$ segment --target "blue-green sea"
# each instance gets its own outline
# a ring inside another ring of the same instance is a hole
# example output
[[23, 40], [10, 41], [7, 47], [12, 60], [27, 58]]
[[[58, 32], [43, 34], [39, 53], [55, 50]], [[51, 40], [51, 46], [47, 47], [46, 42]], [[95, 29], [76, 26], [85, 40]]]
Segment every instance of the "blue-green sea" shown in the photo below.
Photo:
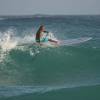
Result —
[[[22, 17], [13, 17], [9, 18], [9, 17], [0, 18], [0, 100], [100, 100], [100, 15], [83, 15], [73, 16], [66, 15], [68, 16], [44, 16]], [[46, 30], [53, 33], [57, 39], [62, 40], [72, 39], [76, 39], [82, 37], [91, 37], [92, 39], [83, 43], [82, 43], [75, 45], [64, 46], [56, 47], [53, 48], [49, 47], [44, 48], [39, 46], [34, 45], [30, 45], [18, 46], [13, 47], [15, 41], [19, 43], [22, 42], [26, 43], [33, 40], [36, 32], [41, 24], [45, 26]], [[4, 42], [7, 36], [6, 34], [11, 35], [11, 39], [14, 41], [10, 41], [7, 45]]]

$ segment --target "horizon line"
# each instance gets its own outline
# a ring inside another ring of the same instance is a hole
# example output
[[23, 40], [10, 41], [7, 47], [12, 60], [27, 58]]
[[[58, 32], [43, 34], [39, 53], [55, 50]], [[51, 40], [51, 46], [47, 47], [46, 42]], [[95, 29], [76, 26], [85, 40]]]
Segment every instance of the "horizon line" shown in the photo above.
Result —
[[4, 14], [0, 15], [1, 16], [37, 16], [42, 15], [47, 16], [45, 15], [50, 16], [59, 15], [57, 16], [62, 15], [66, 15], [64, 16], [69, 15], [100, 15], [100, 14], [48, 14], [42, 13], [44, 14], [40, 13], [35, 13], [37, 14]]

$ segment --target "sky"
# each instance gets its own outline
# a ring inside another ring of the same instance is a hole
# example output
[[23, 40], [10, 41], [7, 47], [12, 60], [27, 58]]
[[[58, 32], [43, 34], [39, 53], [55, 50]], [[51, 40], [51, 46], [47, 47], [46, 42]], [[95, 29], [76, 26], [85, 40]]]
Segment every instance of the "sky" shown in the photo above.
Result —
[[0, 15], [27, 15], [42, 14], [49, 14], [70, 15], [78, 14], [79, 15], [84, 14], [88, 15], [87, 14], [91, 15], [92, 13], [92, 15], [96, 14], [100, 14], [100, 0], [0, 0]]

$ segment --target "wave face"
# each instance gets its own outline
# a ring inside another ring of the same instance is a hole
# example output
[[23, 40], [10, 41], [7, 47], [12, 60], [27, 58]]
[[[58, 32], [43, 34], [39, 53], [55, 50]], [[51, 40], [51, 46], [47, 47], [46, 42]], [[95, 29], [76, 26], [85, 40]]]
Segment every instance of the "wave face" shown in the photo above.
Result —
[[[7, 98], [11, 100], [16, 100], [17, 97], [18, 99], [19, 100], [23, 100], [21, 99], [27, 100], [31, 99], [40, 100], [40, 98], [45, 99], [47, 100], [56, 98], [56, 99], [60, 100], [65, 97], [66, 99], [73, 100], [73, 99], [78, 100], [85, 98], [85, 99], [89, 98], [93, 100], [93, 98], [98, 98], [95, 100], [99, 100], [100, 97], [98, 93], [100, 92], [100, 16], [66, 16], [60, 17], [55, 16], [57, 17], [46, 17], [25, 18], [11, 19], [0, 20], [0, 98], [2, 98], [2, 100]], [[44, 24], [47, 30], [53, 33], [54, 33], [55, 37], [56, 37], [61, 40], [74, 39], [84, 37], [91, 37], [92, 39], [83, 43], [82, 43], [75, 45], [67, 45], [69, 46], [64, 45], [59, 47], [53, 48], [48, 47], [46, 48], [40, 47], [32, 44], [33, 41], [35, 41], [35, 34], [40, 24]], [[32, 45], [28, 45], [18, 46], [17, 45], [22, 43], [26, 44], [30, 44]], [[89, 93], [88, 97], [86, 93], [87, 92]], [[72, 95], [73, 97], [70, 96]]]

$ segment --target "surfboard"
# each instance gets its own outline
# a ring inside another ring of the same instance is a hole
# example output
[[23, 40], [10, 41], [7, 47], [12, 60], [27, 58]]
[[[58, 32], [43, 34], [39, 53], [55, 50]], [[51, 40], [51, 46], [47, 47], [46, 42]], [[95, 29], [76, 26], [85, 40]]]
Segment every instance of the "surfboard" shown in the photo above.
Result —
[[92, 37], [82, 37], [80, 38], [73, 39], [61, 40], [62, 41], [58, 44], [61, 46], [65, 46], [63, 45], [69, 46], [78, 44], [83, 43], [92, 39]]
[[19, 44], [16, 46], [25, 46], [29, 45], [30, 47], [30, 45], [34, 46], [35, 45], [45, 47], [52, 47], [65, 46], [70, 46], [79, 44], [83, 43], [92, 39], [92, 37], [81, 37], [79, 38], [73, 39], [59, 40], [59, 43], [58, 44], [51, 42], [37, 43], [36, 42], [26, 43]]

